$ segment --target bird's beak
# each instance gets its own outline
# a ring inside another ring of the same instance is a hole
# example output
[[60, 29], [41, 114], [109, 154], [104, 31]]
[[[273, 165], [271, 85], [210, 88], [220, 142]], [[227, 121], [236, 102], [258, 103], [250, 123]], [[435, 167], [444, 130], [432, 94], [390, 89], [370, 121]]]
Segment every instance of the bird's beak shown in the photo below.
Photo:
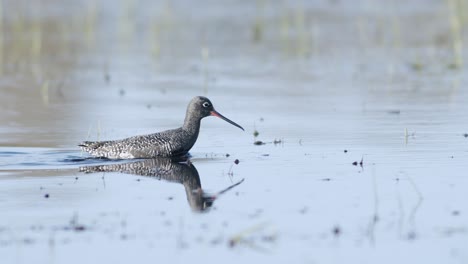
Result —
[[214, 116], [220, 118], [233, 125], [243, 130], [244, 131], [245, 131], [241, 126], [230, 120], [222, 115], [218, 112], [214, 110], [213, 109], [210, 113], [211, 116]]

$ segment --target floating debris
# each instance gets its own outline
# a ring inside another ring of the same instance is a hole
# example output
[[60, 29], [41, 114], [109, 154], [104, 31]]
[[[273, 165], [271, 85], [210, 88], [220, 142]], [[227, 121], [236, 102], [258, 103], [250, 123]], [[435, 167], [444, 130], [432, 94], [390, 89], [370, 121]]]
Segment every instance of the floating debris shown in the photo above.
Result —
[[253, 133], [254, 137], [255, 137], [259, 136], [259, 133], [256, 129]]
[[332, 231], [335, 236], [337, 237], [341, 235], [342, 231], [340, 227], [339, 226], [335, 226]]
[[376, 214], [375, 214], [372, 219], [373, 222], [376, 223], [379, 221], [379, 216]]
[[87, 230], [85, 229], [87, 228], [83, 225], [77, 225], [73, 227], [73, 230], [79, 232]]
[[356, 161], [353, 162], [352, 165], [357, 166], [359, 163], [360, 167], [363, 167], [363, 157], [360, 162]]
[[304, 214], [308, 212], [308, 208], [309, 207], [305, 206], [303, 208], [299, 210], [300, 215], [301, 214]]
[[345, 153], [347, 153], [349, 151], [345, 149], [344, 152]]
[[234, 162], [236, 165], [239, 164], [239, 160], [237, 158]]
[[105, 73], [104, 75], [104, 79], [106, 83], [109, 83], [111, 79], [111, 77], [109, 73]]
[[424, 65], [422, 63], [418, 62], [414, 62], [410, 64], [410, 67], [415, 71], [422, 71], [424, 67]]
[[464, 133], [463, 136], [466, 138], [468, 138], [468, 133]]
[[85, 225], [81, 224], [78, 223], [78, 215], [76, 214], [75, 213], [70, 221], [69, 225], [68, 225], [62, 228], [65, 230], [72, 230], [77, 232], [81, 232], [86, 230], [87, 228]]
[[44, 196], [44, 198], [49, 198], [50, 196], [47, 192]]
[[33, 244], [34, 242], [34, 240], [30, 238], [25, 238], [21, 241], [25, 244]]
[[449, 227], [445, 229], [443, 233], [447, 236], [451, 236], [457, 234], [463, 234], [467, 233], [467, 232], [466, 228], [462, 227]]
[[451, 70], [455, 70], [459, 68], [460, 66], [455, 63], [451, 63], [447, 65], [447, 68]]
[[389, 114], [393, 114], [398, 115], [402, 112], [399, 110], [390, 110], [386, 112]]
[[274, 145], [280, 144], [284, 142], [280, 139], [275, 139], [273, 142]]
[[284, 144], [284, 141], [281, 139], [275, 139], [272, 141], [266, 142], [259, 140], [254, 141], [253, 145], [259, 145], [272, 144], [276, 145], [280, 144]]
[[416, 232], [414, 231], [410, 231], [407, 235], [407, 239], [410, 240], [415, 240], [417, 236]]

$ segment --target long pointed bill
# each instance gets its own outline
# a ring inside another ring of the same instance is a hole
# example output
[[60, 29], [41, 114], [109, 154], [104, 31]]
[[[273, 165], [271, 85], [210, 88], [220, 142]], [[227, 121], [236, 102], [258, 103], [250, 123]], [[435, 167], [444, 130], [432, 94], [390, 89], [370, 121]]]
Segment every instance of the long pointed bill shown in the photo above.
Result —
[[245, 131], [241, 126], [230, 120], [222, 115], [218, 112], [214, 110], [213, 109], [210, 113], [211, 116], [215, 116], [222, 119], [227, 122], [243, 130], [244, 131]]

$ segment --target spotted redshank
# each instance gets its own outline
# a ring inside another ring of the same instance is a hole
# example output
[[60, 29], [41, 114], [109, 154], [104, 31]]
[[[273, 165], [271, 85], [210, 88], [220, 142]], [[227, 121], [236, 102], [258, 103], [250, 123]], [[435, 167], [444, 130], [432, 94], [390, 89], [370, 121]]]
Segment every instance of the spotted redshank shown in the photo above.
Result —
[[186, 155], [196, 142], [199, 134], [201, 119], [208, 116], [215, 116], [224, 120], [231, 124], [244, 130], [241, 126], [225, 117], [215, 110], [210, 100], [206, 97], [198, 96], [192, 99], [188, 105], [184, 123], [182, 127], [157, 133], [132, 137], [120, 140], [106, 141], [85, 141], [78, 145], [85, 151], [96, 157], [112, 159], [125, 159], [142, 158], [165, 157], [174, 157]]

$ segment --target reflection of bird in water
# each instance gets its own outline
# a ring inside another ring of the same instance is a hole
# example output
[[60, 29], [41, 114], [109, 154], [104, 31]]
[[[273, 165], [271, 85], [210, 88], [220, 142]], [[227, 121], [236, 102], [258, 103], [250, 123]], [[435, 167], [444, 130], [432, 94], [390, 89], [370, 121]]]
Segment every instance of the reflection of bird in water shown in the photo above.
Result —
[[206, 194], [202, 189], [199, 175], [194, 165], [188, 161], [181, 163], [182, 160], [177, 160], [169, 158], [154, 158], [145, 160], [120, 164], [101, 165], [80, 167], [80, 172], [90, 173], [103, 172], [118, 172], [156, 178], [160, 180], [162, 179], [167, 181], [180, 183], [184, 185], [188, 201], [191, 208], [195, 211], [204, 211], [212, 206], [215, 199], [220, 195], [243, 182], [243, 179], [237, 183], [215, 194]]
[[196, 142], [199, 133], [201, 120], [208, 116], [215, 116], [224, 120], [231, 124], [244, 130], [241, 126], [225, 117], [215, 110], [210, 100], [205, 97], [197, 96], [191, 100], [188, 106], [184, 123], [182, 127], [157, 133], [140, 136], [136, 136], [120, 140], [106, 141], [88, 141], [82, 142], [79, 146], [85, 151], [96, 157], [102, 157], [112, 159], [125, 159], [142, 158], [165, 157], [174, 157], [186, 155]]

